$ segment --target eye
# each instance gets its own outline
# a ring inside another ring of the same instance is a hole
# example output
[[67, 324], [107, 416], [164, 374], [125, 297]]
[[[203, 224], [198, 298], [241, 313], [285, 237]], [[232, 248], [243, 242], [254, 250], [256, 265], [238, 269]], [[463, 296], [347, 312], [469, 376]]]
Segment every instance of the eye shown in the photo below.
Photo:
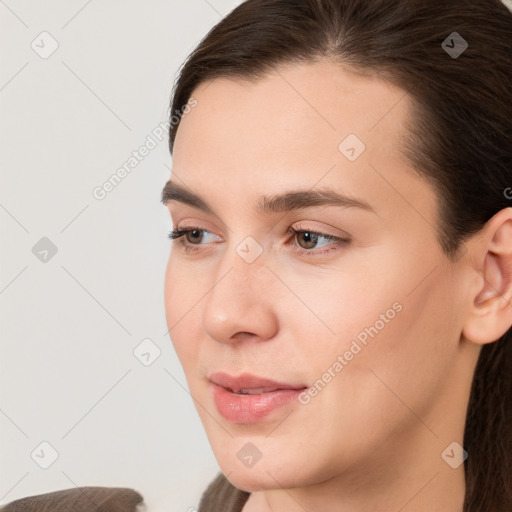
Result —
[[[300, 227], [292, 227], [287, 231], [295, 237], [299, 237], [300, 243], [304, 242], [304, 246], [299, 245], [299, 247], [303, 247], [304, 251], [296, 247], [297, 252], [302, 255], [315, 255], [324, 254], [333, 250], [336, 250], [340, 247], [350, 243], [351, 239], [326, 234]], [[328, 241], [333, 242], [329, 248], [329, 243], [327, 249], [314, 251], [310, 250], [318, 247], [318, 241], [323, 238]]]
[[[193, 245], [203, 245], [199, 243], [195, 243], [199, 240], [201, 242], [202, 234], [207, 233], [211, 233], [207, 230], [196, 227], [192, 227], [183, 229], [178, 227], [174, 229], [170, 232], [168, 236], [171, 240], [175, 240], [180, 239], [179, 242], [185, 249], [186, 253], [187, 252], [198, 249]], [[190, 233], [191, 237], [188, 237]]]
[[[350, 243], [351, 239], [339, 237], [318, 232], [304, 228], [290, 227], [287, 233], [296, 238], [298, 235], [306, 247], [302, 249], [295, 244], [292, 244], [297, 252], [301, 255], [315, 255], [324, 254]], [[220, 238], [206, 230], [199, 227], [192, 227], [183, 229], [178, 227], [172, 230], [168, 236], [171, 240], [181, 239], [178, 241], [184, 248], [186, 252], [200, 250], [198, 246], [205, 244], [200, 244], [205, 233], [212, 235], [218, 239]], [[326, 240], [332, 244], [327, 244], [328, 249], [312, 251], [318, 247], [318, 242], [322, 239]]]

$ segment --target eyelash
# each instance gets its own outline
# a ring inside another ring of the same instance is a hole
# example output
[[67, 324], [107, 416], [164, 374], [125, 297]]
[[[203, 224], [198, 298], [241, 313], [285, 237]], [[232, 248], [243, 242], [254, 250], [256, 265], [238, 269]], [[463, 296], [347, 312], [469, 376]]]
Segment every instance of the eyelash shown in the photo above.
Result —
[[[293, 236], [303, 233], [307, 233], [312, 235], [321, 237], [334, 242], [334, 247], [332, 247], [319, 251], [299, 249], [295, 246], [295, 250], [301, 255], [322, 255], [333, 250], [338, 250], [338, 248], [347, 245], [352, 240], [305, 229], [299, 229], [290, 227], [286, 234]], [[203, 244], [190, 244], [182, 237], [188, 233], [197, 230], [203, 232], [210, 233], [209, 231], [198, 227], [193, 227], [182, 229], [178, 227], [172, 230], [167, 236], [173, 241], [179, 239], [179, 243], [184, 247], [186, 253], [199, 250], [199, 246]]]

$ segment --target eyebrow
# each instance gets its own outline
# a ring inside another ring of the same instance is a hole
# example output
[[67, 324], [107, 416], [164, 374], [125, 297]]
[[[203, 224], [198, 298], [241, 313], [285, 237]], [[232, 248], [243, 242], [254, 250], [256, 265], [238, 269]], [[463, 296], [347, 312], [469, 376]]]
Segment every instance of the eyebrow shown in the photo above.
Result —
[[[296, 190], [270, 196], [262, 196], [256, 205], [256, 213], [262, 214], [279, 213], [321, 206], [354, 207], [375, 213], [374, 209], [366, 201], [340, 194], [332, 189], [325, 188], [316, 190]], [[171, 201], [175, 201], [185, 204], [209, 214], [216, 216], [212, 208], [203, 198], [186, 188], [170, 180], [165, 185], [161, 194], [161, 202], [167, 206]]]

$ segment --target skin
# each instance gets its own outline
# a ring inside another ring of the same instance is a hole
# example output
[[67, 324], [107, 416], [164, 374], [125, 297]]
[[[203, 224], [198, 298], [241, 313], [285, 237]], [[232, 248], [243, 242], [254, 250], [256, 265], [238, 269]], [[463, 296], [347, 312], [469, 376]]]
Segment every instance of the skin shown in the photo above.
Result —
[[[412, 100], [402, 91], [377, 77], [363, 76], [328, 60], [307, 64], [287, 64], [255, 82], [221, 78], [202, 84], [192, 93], [198, 104], [181, 121], [174, 148], [172, 180], [199, 194], [214, 209], [214, 216], [175, 200], [167, 203], [174, 227], [199, 227], [207, 232], [187, 240], [197, 251], [187, 253], [177, 240], [170, 253], [165, 279], [165, 307], [170, 336], [185, 372], [188, 385], [221, 470], [236, 487], [252, 492], [243, 512], [298, 511], [332, 512], [462, 511], [464, 492], [463, 464], [453, 470], [440, 455], [452, 441], [461, 444], [471, 381], [481, 346], [499, 338], [512, 325], [512, 207], [500, 211], [467, 243], [462, 257], [452, 264], [443, 253], [435, 237], [436, 195], [432, 187], [417, 175], [399, 150]], [[307, 405], [294, 402], [279, 409], [257, 424], [241, 425], [228, 422], [217, 411], [206, 377], [216, 370], [235, 375], [246, 372], [284, 382], [314, 384], [350, 346], [353, 339], [397, 302], [403, 307]], [[370, 203], [375, 213], [356, 208], [316, 207], [300, 211], [256, 215], [253, 209], [260, 197], [299, 188], [316, 190], [326, 186]], [[337, 148], [349, 133], [357, 134], [367, 148], [355, 161], [349, 161]], [[351, 239], [344, 247], [320, 236], [316, 245], [286, 231], [301, 224], [299, 228]], [[235, 250], [248, 235], [262, 247], [262, 255], [249, 264]], [[249, 441], [261, 451], [261, 459], [250, 468], [241, 463], [236, 453]]]

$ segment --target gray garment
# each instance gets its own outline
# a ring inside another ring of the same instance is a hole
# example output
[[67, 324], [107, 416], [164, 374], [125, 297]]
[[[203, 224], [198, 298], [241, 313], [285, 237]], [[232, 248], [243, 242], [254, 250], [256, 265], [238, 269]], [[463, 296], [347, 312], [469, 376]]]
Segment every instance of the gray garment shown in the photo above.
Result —
[[143, 497], [133, 489], [127, 488], [105, 487], [80, 487], [52, 492], [23, 498], [13, 501], [0, 508], [0, 512], [140, 512], [144, 510]]

